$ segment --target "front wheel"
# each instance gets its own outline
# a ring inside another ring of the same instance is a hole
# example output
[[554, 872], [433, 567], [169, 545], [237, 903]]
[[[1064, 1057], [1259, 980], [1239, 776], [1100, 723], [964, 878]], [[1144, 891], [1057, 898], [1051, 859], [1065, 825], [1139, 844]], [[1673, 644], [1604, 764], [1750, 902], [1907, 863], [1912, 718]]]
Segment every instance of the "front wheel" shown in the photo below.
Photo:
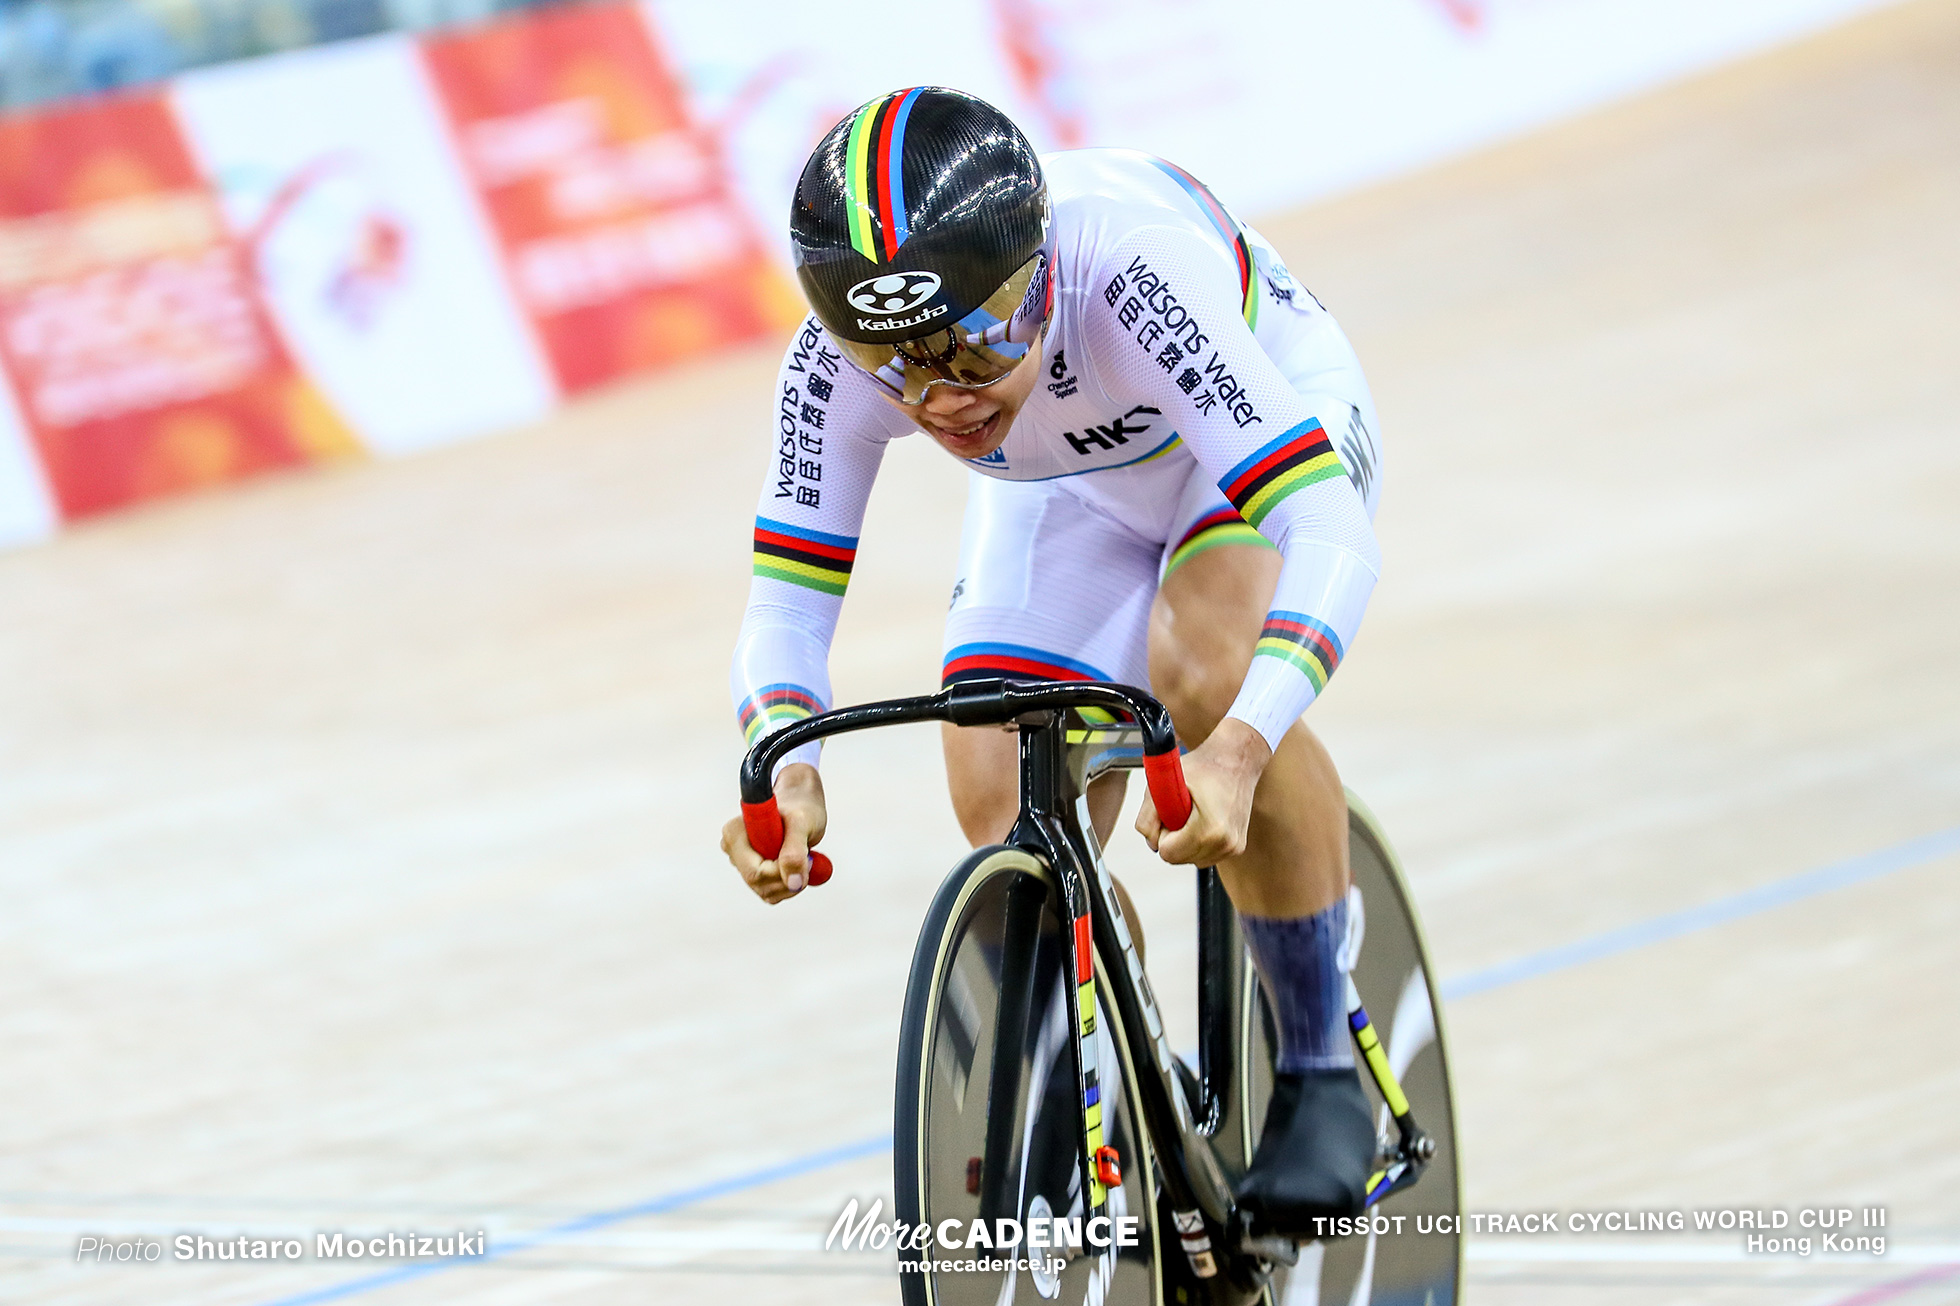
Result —
[[1123, 1182], [1109, 1191], [1106, 1215], [1140, 1217], [1134, 1245], [1062, 1250], [989, 1247], [974, 1237], [975, 1221], [983, 1222], [990, 1242], [1002, 1219], [1084, 1220], [1082, 1120], [1075, 1061], [1075, 998], [1068, 990], [1065, 916], [1056, 877], [1042, 861], [1019, 849], [996, 846], [973, 853], [943, 883], [921, 932], [908, 985], [899, 1047], [895, 1133], [895, 1191], [899, 1222], [940, 1228], [952, 1220], [959, 1245], [900, 1251], [900, 1276], [906, 1306], [1009, 1306], [1013, 1303], [1156, 1303], [1158, 1233], [1138, 1115], [1130, 1051], [1103, 998], [1107, 987], [1098, 958], [1096, 1020], [1105, 1137], [1122, 1160]]

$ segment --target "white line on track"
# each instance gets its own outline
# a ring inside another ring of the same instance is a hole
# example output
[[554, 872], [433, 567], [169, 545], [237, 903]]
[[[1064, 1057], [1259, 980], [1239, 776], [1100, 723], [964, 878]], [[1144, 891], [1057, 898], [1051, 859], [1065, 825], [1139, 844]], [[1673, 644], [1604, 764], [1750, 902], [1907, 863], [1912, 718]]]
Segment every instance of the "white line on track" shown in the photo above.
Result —
[[[412, 1221], [391, 1221], [373, 1225], [328, 1221], [304, 1227], [257, 1224], [229, 1219], [210, 1223], [193, 1219], [168, 1222], [0, 1216], [0, 1232], [45, 1233], [75, 1237], [86, 1235], [110, 1237], [167, 1236], [188, 1232], [216, 1240], [233, 1239], [241, 1235], [253, 1239], [300, 1239], [310, 1244], [317, 1231], [356, 1233], [365, 1238], [413, 1232], [433, 1233], [433, 1226]], [[780, 1223], [610, 1232], [586, 1231], [549, 1236], [550, 1245], [565, 1247], [622, 1248], [697, 1253], [724, 1251], [821, 1251], [830, 1225]], [[547, 1228], [502, 1227], [492, 1219], [470, 1225], [488, 1230], [492, 1248], [499, 1242], [544, 1242]]]
[[1478, 1239], [1474, 1235], [1465, 1238], [1465, 1260], [1480, 1263], [1640, 1263], [1685, 1264], [1730, 1263], [1784, 1268], [1809, 1264], [1882, 1266], [1888, 1264], [1933, 1265], [1960, 1264], [1960, 1244], [1890, 1244], [1882, 1257], [1866, 1253], [1817, 1253], [1808, 1257], [1747, 1252], [1739, 1241], [1725, 1246], [1686, 1241], [1624, 1241], [1529, 1238]]
[[[1749, 1253], [1738, 1238], [1732, 1241], [1571, 1239], [1556, 1237], [1469, 1237], [1465, 1241], [1465, 1260], [1483, 1264], [1524, 1263], [1604, 1264], [1619, 1263], [1678, 1264], [1742, 1264], [1784, 1268], [1809, 1264], [1848, 1265], [1960, 1265], [1960, 1243], [1891, 1243], [1884, 1254], [1815, 1252], [1811, 1257]], [[678, 1228], [560, 1233], [545, 1240], [543, 1228], [499, 1228], [490, 1220], [491, 1241], [534, 1242], [560, 1248], [620, 1249], [701, 1255], [732, 1251], [822, 1252], [827, 1230], [815, 1223], [752, 1223], [700, 1228]], [[183, 1223], [0, 1217], [0, 1231], [106, 1236], [183, 1232]], [[298, 1237], [310, 1241], [316, 1229], [257, 1227], [243, 1230], [249, 1237]], [[214, 1237], [226, 1236], [230, 1223], [225, 1231], [198, 1231]]]

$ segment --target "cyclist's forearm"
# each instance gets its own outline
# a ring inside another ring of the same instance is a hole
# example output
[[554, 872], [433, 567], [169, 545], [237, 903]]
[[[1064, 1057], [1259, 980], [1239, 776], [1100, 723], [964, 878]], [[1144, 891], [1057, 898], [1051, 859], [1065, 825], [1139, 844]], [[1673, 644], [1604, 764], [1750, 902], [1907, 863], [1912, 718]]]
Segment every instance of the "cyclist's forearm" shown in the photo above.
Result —
[[1280, 579], [1244, 681], [1228, 715], [1255, 728], [1275, 751], [1281, 738], [1320, 693], [1352, 643], [1376, 580], [1375, 570], [1357, 554], [1328, 544], [1287, 542]]
[[[852, 378], [812, 324], [806, 323], [787, 349], [778, 379], [774, 456], [760, 494], [753, 530], [750, 595], [731, 670], [731, 695], [747, 744], [772, 730], [826, 709], [829, 705], [828, 650], [854, 564], [864, 509], [882, 457], [885, 435], [879, 401]], [[792, 753], [791, 760], [814, 764], [819, 750], [813, 745]]]
[[[785, 611], [757, 605], [753, 599], [731, 662], [730, 689], [745, 744], [751, 746], [769, 732], [828, 709], [831, 691], [827, 665], [830, 634], [836, 620], [833, 612], [829, 621], [805, 625], [785, 619]], [[813, 743], [793, 751], [777, 767], [778, 774], [791, 763], [817, 764], [821, 745]]]

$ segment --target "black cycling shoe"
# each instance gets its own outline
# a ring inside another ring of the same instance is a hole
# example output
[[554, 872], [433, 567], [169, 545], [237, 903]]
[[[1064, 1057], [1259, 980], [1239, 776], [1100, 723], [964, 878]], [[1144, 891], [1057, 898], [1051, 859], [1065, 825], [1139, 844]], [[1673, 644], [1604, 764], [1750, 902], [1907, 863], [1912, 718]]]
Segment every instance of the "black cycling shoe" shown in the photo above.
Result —
[[1327, 1227], [1315, 1228], [1315, 1218], [1356, 1216], [1363, 1210], [1367, 1182], [1379, 1152], [1371, 1111], [1356, 1069], [1279, 1073], [1253, 1162], [1237, 1191], [1240, 1206], [1252, 1233], [1302, 1239], [1325, 1235]]

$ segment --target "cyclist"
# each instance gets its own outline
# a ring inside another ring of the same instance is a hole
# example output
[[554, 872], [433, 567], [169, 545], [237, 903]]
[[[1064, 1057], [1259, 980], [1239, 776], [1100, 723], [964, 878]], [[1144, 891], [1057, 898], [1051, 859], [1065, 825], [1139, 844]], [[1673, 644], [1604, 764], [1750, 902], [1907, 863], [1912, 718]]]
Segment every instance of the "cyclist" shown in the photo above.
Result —
[[[963, 93], [924, 86], [881, 95], [836, 125], [807, 161], [794, 196], [790, 229], [801, 283], [814, 311], [790, 343], [777, 381], [776, 454], [757, 511], [752, 589], [730, 676], [739, 720], [749, 739], [829, 706], [827, 658], [870, 490], [887, 441], [921, 430], [971, 471], [961, 557], [945, 634], [944, 684], [971, 678], [1084, 678], [1147, 684], [1173, 713], [1196, 812], [1181, 831], [1165, 833], [1147, 800], [1136, 825], [1165, 862], [1219, 867], [1278, 1022], [1278, 1084], [1240, 1200], [1257, 1231], [1310, 1237], [1314, 1217], [1358, 1213], [1377, 1142], [1345, 1027], [1346, 801], [1333, 762], [1300, 718], [1350, 645], [1379, 570], [1371, 523], [1382, 469], [1373, 404], [1356, 356], [1332, 317], [1292, 276], [1271, 246], [1179, 167], [1137, 152], [1091, 148], [1041, 157], [1001, 112]], [[724, 849], [755, 893], [772, 904], [800, 893], [827, 819], [814, 745], [787, 758], [773, 780], [787, 835], [777, 859], [759, 859], [736, 819], [724, 831]], [[1018, 808], [1016, 744], [1008, 732], [946, 726], [943, 744], [955, 814], [976, 847], [1004, 837]], [[1112, 774], [1089, 796], [1098, 838], [1109, 838], [1126, 777]]]

